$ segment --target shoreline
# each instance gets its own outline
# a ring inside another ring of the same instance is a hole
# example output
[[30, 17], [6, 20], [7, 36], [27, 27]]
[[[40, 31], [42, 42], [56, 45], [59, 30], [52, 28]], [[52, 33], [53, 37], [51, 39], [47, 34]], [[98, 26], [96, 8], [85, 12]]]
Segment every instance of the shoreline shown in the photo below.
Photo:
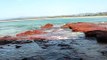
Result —
[[30, 20], [28, 21], [33, 20], [41, 20], [54, 19], [62, 19], [60, 18], [64, 19], [68, 19], [77, 18], [107, 18], [107, 16], [83, 16], [85, 17], [82, 16], [80, 17], [43, 17], [33, 18], [29, 18], [25, 19], [27, 18], [19, 19], [7, 20], [0, 20], [0, 22], [12, 22], [23, 21], [28, 20], [26, 21]]

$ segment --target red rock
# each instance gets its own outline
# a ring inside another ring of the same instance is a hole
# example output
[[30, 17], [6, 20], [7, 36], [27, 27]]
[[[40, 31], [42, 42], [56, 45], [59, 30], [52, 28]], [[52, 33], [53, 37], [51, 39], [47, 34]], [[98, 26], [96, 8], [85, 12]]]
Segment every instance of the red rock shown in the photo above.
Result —
[[42, 31], [43, 30], [33, 30], [32, 32], [35, 34], [42, 34], [47, 33]]
[[49, 29], [53, 27], [53, 26], [54, 25], [49, 23], [41, 27], [43, 29]]
[[67, 24], [65, 25], [69, 26], [69, 28], [73, 30], [75, 32], [84, 32], [96, 30], [103, 30], [103, 31], [107, 30], [105, 27], [102, 27], [97, 24], [84, 22], [80, 22], [78, 23], [73, 23]]
[[73, 25], [73, 23], [68, 23], [60, 27], [63, 28], [71, 28], [69, 27]]
[[72, 30], [75, 32], [85, 32], [89, 31], [100, 30], [105, 31], [106, 29], [102, 27], [74, 27]]
[[66, 28], [72, 28], [70, 29], [77, 27], [90, 27], [97, 26], [93, 23], [81, 22], [77, 22], [79, 23], [70, 23], [66, 24], [63, 26], [61, 27]]
[[5, 37], [0, 37], [0, 40], [17, 40], [17, 37], [7, 36], [3, 36]]
[[5, 37], [0, 37], [0, 45], [11, 44], [22, 44], [27, 43], [31, 43], [32, 41], [18, 37], [8, 36], [3, 36]]
[[28, 36], [38, 34], [45, 34], [46, 32], [41, 31], [43, 30], [29, 30], [31, 31], [26, 31], [15, 35], [18, 36]]

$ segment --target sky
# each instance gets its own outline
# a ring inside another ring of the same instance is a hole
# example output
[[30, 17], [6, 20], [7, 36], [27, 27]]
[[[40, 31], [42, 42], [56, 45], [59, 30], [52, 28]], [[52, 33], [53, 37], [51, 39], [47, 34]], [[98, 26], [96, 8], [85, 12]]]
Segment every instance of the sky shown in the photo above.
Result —
[[47, 16], [52, 16], [65, 15], [69, 15], [83, 13], [92, 13], [99, 12], [103, 12], [107, 11], [107, 0], [0, 0], [0, 19], [16, 18], [21, 17], [32, 17]]

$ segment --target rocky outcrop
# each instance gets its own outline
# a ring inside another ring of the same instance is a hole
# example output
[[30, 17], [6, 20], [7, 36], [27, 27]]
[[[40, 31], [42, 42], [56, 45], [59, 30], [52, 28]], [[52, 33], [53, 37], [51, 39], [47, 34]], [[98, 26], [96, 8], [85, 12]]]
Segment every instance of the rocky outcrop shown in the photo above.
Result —
[[20, 37], [24, 36], [28, 36], [38, 34], [43, 34], [47, 33], [41, 30], [30, 30], [28, 31], [23, 32], [15, 35], [18, 36], [22, 36]]
[[32, 43], [32, 40], [25, 40], [19, 37], [7, 36], [3, 36], [5, 37], [0, 37], [0, 45], [11, 44], [23, 44], [28, 43]]
[[97, 42], [102, 43], [107, 43], [107, 31], [95, 30], [96, 31], [91, 31], [85, 32], [86, 37], [93, 37], [97, 39]]
[[49, 23], [41, 27], [41, 29], [49, 29], [53, 27], [53, 26], [54, 25]]
[[17, 40], [17, 37], [7, 36], [3, 36], [5, 37], [0, 37], [0, 41], [3, 40]]
[[107, 43], [107, 31], [106, 33], [104, 32], [101, 33], [96, 36], [97, 41], [100, 43]]
[[60, 27], [63, 28], [70, 28], [70, 26], [71, 26], [75, 23], [68, 23]]
[[46, 34], [47, 32], [42, 31], [44, 30], [29, 30], [31, 31], [27, 31], [17, 34], [16, 33], [16, 38], [17, 36], [18, 40], [46, 40], [46, 38], [38, 35]]
[[14, 41], [18, 39], [16, 37], [8, 36], [3, 36], [5, 37], [0, 37], [0, 45], [8, 44], [13, 42]]
[[107, 25], [107, 24], [101, 23], [98, 24], [85, 22], [79, 22], [77, 23], [70, 23], [66, 24], [63, 26], [61, 27], [64, 28], [68, 28], [72, 29], [73, 32], [84, 32], [86, 37], [92, 37], [96, 38], [99, 43], [107, 43], [107, 28], [104, 26]]
[[[90, 23], [84, 22], [80, 22], [76, 23], [70, 23], [66, 24], [63, 26], [61, 27], [63, 28], [67, 28], [72, 29], [73, 32], [84, 32], [86, 37], [92, 37], [96, 38], [98, 42], [102, 42], [107, 43], [107, 37], [106, 39], [107, 35], [107, 28], [101, 26], [101, 24]], [[17, 34], [16, 33], [16, 37], [6, 36], [4, 37], [0, 37], [0, 41], [3, 41], [7, 43], [7, 42], [11, 40], [11, 41], [18, 40], [49, 40], [57, 38], [60, 39], [60, 37], [52, 36], [46, 36], [41, 34], [45, 34], [48, 32], [43, 32], [45, 31], [44, 28], [48, 29], [46, 28], [52, 28], [53, 26], [53, 24], [47, 24], [44, 26], [40, 28], [43, 28], [43, 30], [42, 29], [38, 30], [31, 30], [27, 31]], [[53, 32], [52, 30], [50, 33]]]
[[107, 30], [107, 28], [99, 26], [98, 24], [90, 23], [84, 22], [80, 22], [78, 23], [70, 23], [63, 26], [63, 28], [68, 28], [72, 29], [73, 32], [85, 32], [89, 31], [100, 30], [104, 31]]
[[93, 31], [91, 31], [85, 32], [85, 36], [88, 37], [95, 37], [99, 34], [104, 33], [102, 32], [107, 33], [107, 31], [95, 30]]

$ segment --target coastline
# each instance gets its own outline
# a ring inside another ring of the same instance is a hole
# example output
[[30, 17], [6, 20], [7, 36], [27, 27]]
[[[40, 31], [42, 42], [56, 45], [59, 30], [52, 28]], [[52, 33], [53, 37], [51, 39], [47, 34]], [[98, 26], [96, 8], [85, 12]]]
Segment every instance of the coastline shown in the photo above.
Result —
[[41, 20], [54, 19], [61, 19], [59, 18], [66, 19], [79, 18], [107, 18], [107, 16], [83, 16], [79, 17], [42, 17], [32, 18], [28, 18], [16, 19], [10, 19], [4, 20], [0, 20], [0, 22], [15, 22], [19, 21], [32, 20]]
[[[83, 16], [85, 17], [82, 16], [80, 17], [67, 17], [70, 18], [107, 18], [107, 16]], [[66, 16], [65, 18], [67, 18]]]

